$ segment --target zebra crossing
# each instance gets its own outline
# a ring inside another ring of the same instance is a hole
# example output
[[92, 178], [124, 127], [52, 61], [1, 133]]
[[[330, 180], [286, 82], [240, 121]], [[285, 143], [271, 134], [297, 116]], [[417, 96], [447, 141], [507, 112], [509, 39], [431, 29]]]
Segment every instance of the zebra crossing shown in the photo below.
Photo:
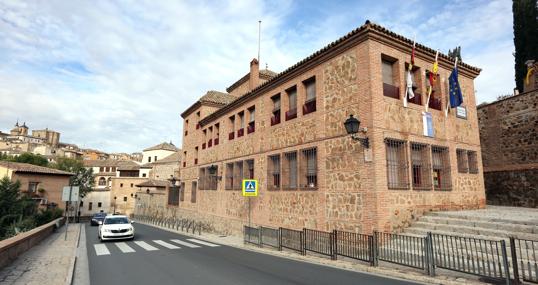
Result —
[[183, 247], [195, 249], [198, 248], [202, 248], [203, 246], [212, 247], [219, 247], [220, 245], [211, 243], [206, 241], [191, 238], [186, 241], [176, 239], [172, 239], [168, 241], [160, 240], [144, 241], [122, 242], [103, 243], [95, 244], [94, 245], [95, 254], [98, 256], [102, 256], [111, 255], [111, 249], [116, 248], [122, 253], [134, 253], [138, 251], [157, 251], [162, 249], [177, 250], [181, 249], [183, 245]]

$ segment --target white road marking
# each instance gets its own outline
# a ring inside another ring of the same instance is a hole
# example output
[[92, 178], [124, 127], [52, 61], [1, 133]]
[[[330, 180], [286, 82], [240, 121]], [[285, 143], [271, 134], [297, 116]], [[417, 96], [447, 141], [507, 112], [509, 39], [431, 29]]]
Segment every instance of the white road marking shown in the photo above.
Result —
[[110, 255], [110, 252], [106, 246], [107, 245], [101, 244], [94, 244], [94, 248], [97, 256], [104, 255]]
[[152, 241], [160, 245], [170, 249], [179, 249], [181, 248], [177, 246], [166, 242], [161, 240], [154, 240]]
[[199, 248], [200, 246], [190, 243], [186, 242], [176, 239], [172, 239], [171, 241], [178, 244], [191, 248]]
[[211, 247], [217, 247], [220, 245], [213, 244], [208, 242], [202, 241], [195, 239], [186, 239], [192, 242], [204, 245]]
[[119, 242], [114, 244], [124, 253], [129, 253], [134, 252], [136, 251], [124, 242]]
[[148, 251], [154, 251], [159, 250], [158, 248], [154, 247], [143, 241], [135, 241], [134, 243]]

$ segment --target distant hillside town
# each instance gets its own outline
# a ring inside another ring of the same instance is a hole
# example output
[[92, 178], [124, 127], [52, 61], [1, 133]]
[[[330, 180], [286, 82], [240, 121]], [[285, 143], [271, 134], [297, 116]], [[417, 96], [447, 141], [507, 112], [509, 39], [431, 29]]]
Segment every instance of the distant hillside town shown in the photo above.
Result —
[[93, 149], [85, 149], [79, 148], [76, 144], [61, 142], [60, 139], [61, 133], [47, 128], [32, 130], [30, 136], [29, 129], [25, 122], [21, 124], [17, 121], [13, 128], [9, 133], [0, 132], [0, 154], [15, 157], [27, 152], [44, 156], [50, 162], [54, 162], [57, 157], [80, 158], [87, 160], [105, 160], [109, 159], [116, 160], [130, 160], [142, 162], [142, 153], [138, 152], [132, 153], [107, 153]]

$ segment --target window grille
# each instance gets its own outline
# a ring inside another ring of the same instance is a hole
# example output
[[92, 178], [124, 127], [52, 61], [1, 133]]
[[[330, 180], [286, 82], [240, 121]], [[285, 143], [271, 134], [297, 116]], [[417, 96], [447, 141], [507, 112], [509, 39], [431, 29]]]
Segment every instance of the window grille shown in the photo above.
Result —
[[254, 160], [246, 160], [247, 171], [245, 171], [244, 176], [245, 174], [244, 179], [254, 179]]
[[196, 196], [197, 186], [197, 182], [195, 181], [193, 181], [191, 185], [191, 203], [196, 203]]
[[267, 186], [269, 190], [279, 190], [280, 188], [280, 180], [281, 176], [280, 165], [280, 154], [275, 155], [269, 156], [268, 161], [268, 172], [267, 176], [268, 182], [268, 186]]
[[288, 190], [296, 190], [298, 186], [297, 167], [297, 152], [290, 152], [285, 154], [284, 153], [285, 160], [284, 158], [283, 173], [283, 189]]
[[178, 189], [180, 197], [180, 201], [184, 201], [185, 184], [183, 181], [180, 185], [180, 188]]
[[179, 205], [179, 195], [178, 191], [180, 191], [175, 187], [169, 187], [168, 192], [168, 205]]
[[432, 186], [431, 175], [430, 176], [431, 171], [430, 154], [428, 145], [424, 144], [416, 143], [411, 143], [411, 157], [412, 179], [413, 188], [423, 190], [431, 190]]
[[433, 182], [435, 190], [451, 190], [451, 179], [450, 166], [449, 153], [448, 148], [444, 147], [436, 146], [431, 146], [432, 154]]
[[461, 173], [465, 173], [469, 172], [469, 170], [467, 158], [467, 151], [462, 149], [457, 149], [456, 152], [457, 156], [457, 160], [458, 172]]
[[209, 169], [209, 167], [206, 168], [206, 183], [207, 189], [205, 190], [217, 190], [218, 184], [218, 180], [217, 176], [219, 172], [218, 171], [218, 166], [214, 166], [217, 168], [215, 170], [215, 174], [210, 174]]
[[300, 162], [300, 170], [301, 174], [300, 176], [301, 182], [300, 180], [301, 189], [316, 189], [318, 185], [317, 176], [317, 148], [310, 148], [301, 151], [302, 155]]
[[237, 161], [239, 162], [235, 162], [234, 169], [234, 179], [233, 189], [237, 190], [241, 190], [242, 188], [242, 180], [244, 176], [243, 171], [243, 161]]
[[233, 174], [234, 168], [234, 163], [227, 163], [226, 166], [226, 175], [225, 188], [226, 190], [230, 190], [233, 189], [234, 183], [234, 172]]
[[406, 144], [404, 141], [392, 139], [385, 139], [386, 150], [387, 172], [388, 189], [409, 189], [408, 172], [408, 168], [406, 148]]
[[468, 160], [469, 172], [475, 174], [479, 172], [478, 167], [477, 151], [467, 151]]

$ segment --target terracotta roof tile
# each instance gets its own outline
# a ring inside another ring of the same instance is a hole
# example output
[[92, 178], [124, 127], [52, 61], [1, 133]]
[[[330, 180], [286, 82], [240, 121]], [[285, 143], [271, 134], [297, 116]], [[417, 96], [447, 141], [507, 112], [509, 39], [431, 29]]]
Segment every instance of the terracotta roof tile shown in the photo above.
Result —
[[17, 173], [32, 173], [41, 174], [62, 175], [71, 176], [75, 174], [73, 173], [59, 170], [51, 168], [34, 165], [25, 163], [12, 162], [4, 161], [0, 161], [0, 166], [5, 167], [12, 170]]
[[165, 142], [164, 142], [157, 145], [144, 149], [143, 151], [160, 150], [165, 150], [174, 151], [174, 152], [178, 151], [178, 148], [173, 145], [173, 144]]
[[165, 187], [170, 184], [170, 182], [165, 180], [161, 180], [149, 179], [148, 180], [135, 185], [137, 187]]

